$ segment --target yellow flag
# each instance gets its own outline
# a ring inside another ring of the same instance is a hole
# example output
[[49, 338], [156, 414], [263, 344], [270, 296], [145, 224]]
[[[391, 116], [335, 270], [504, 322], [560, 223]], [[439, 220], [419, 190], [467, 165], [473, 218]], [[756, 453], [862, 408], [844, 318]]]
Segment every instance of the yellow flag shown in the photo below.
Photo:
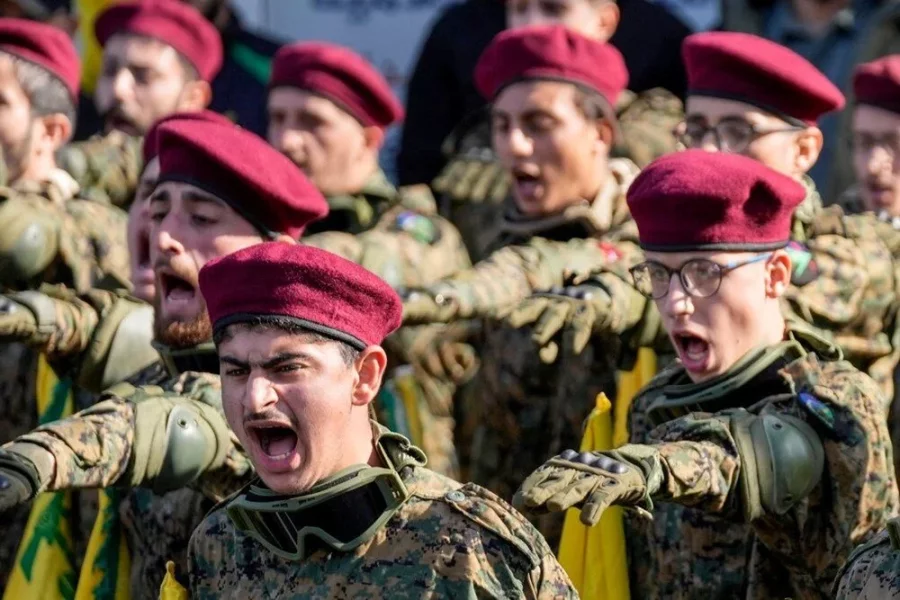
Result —
[[160, 589], [159, 600], [188, 600], [189, 596], [188, 591], [175, 579], [175, 566], [172, 561], [168, 561], [166, 565], [166, 574]]
[[99, 490], [99, 508], [97, 518], [93, 527], [78, 582], [75, 600], [128, 600], [130, 596], [130, 556], [119, 517], [120, 490], [111, 488]]
[[[582, 598], [589, 600], [626, 600], [630, 598], [626, 548], [621, 507], [613, 507], [605, 511], [596, 527], [589, 528], [581, 523], [578, 510], [572, 508], [566, 513], [558, 558]], [[632, 400], [637, 393], [656, 373], [656, 355], [648, 349], [641, 349], [633, 371], [619, 373], [615, 410], [605, 394], [598, 394], [595, 407], [587, 419], [584, 436], [580, 447], [580, 451], [599, 451], [612, 449], [628, 442], [627, 418]]]
[[78, 35], [82, 52], [82, 68], [81, 89], [87, 96], [93, 93], [102, 62], [102, 50], [94, 34], [94, 23], [97, 17], [107, 6], [116, 2], [118, 0], [76, 0], [75, 4], [79, 17], [79, 26]]
[[[35, 499], [8, 583], [2, 600], [68, 600], [74, 598], [76, 576], [71, 521], [72, 500], [69, 492], [42, 493]], [[37, 406], [40, 423], [50, 422], [72, 413], [73, 401], [69, 383], [58, 379], [42, 355], [38, 364], [36, 387]]]

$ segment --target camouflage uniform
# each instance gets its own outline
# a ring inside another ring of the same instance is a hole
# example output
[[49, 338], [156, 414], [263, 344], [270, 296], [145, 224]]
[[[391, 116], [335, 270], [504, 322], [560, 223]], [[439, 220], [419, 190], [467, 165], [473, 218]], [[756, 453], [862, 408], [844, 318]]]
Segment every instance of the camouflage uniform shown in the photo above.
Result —
[[[190, 544], [190, 592], [193, 599], [270, 597], [349, 598], [379, 598], [388, 595], [405, 598], [577, 598], [577, 594], [545, 541], [525, 519], [499, 498], [474, 484], [463, 485], [421, 467], [421, 462], [398, 470], [411, 496], [372, 538], [348, 553], [321, 549], [300, 560], [289, 561], [276, 555], [235, 527], [222, 507], [210, 513], [193, 535]], [[379, 436], [378, 443], [384, 445], [397, 442]]]
[[[591, 205], [574, 206], [562, 214], [538, 220], [523, 218], [512, 210], [501, 224], [503, 231], [497, 243], [500, 249], [471, 269], [432, 286], [408, 299], [404, 307], [404, 321], [483, 319], [477, 345], [482, 365], [465, 398], [465, 423], [459, 434], [462, 444], [471, 441], [471, 480], [509, 499], [524, 477], [548, 456], [579, 441], [582, 425], [599, 392], [614, 393], [616, 371], [630, 353], [617, 334], [598, 337], [581, 356], [565, 363], [563, 367], [545, 365], [538, 346], [531, 341], [529, 331], [513, 328], [499, 320], [533, 291], [562, 285], [568, 273], [606, 265], [611, 275], [604, 283], [623, 317], [611, 327], [622, 333], [641, 321], [645, 310], [630, 311], [642, 298], [631, 286], [628, 270], [640, 257], [635, 227], [626, 206], [624, 193], [638, 169], [632, 162], [615, 158], [610, 164], [611, 177]], [[554, 546], [559, 534], [559, 520], [555, 515], [538, 522], [541, 531]]]
[[887, 530], [883, 531], [869, 542], [855, 550], [835, 581], [833, 593], [835, 600], [900, 600], [900, 522], [896, 519], [888, 523]]
[[71, 175], [79, 185], [88, 199], [125, 208], [131, 203], [138, 185], [140, 175], [143, 168], [143, 156], [142, 151], [143, 137], [127, 135], [119, 131], [114, 131], [104, 135], [97, 135], [86, 141], [71, 143], [57, 151], [57, 164]]
[[[801, 342], [758, 369], [752, 367], [771, 356], [771, 349], [751, 358], [729, 374], [705, 384], [691, 384], [683, 368], [677, 365], [660, 373], [635, 399], [631, 425], [631, 441], [655, 448], [664, 466], [660, 489], [650, 496], [657, 502], [651, 522], [633, 517], [627, 520], [632, 595], [644, 598], [823, 598], [837, 572], [854, 546], [880, 530], [900, 509], [896, 481], [891, 468], [892, 452], [883, 415], [883, 401], [875, 383], [844, 361], [822, 339], [794, 330], [790, 337]], [[790, 499], [790, 508], [778, 515], [750, 502], [747, 484], [761, 475], [742, 453], [732, 429], [718, 416], [746, 414], [743, 409], [754, 415], [790, 415], [811, 427], [824, 449], [825, 466], [819, 481], [806, 497]], [[687, 405], [660, 407], [661, 394], [698, 393], [732, 377], [736, 383], [744, 371], [753, 374], [731, 390]]]
[[[43, 281], [61, 283], [84, 290], [102, 280], [127, 281], [129, 267], [125, 236], [126, 214], [113, 207], [101, 206], [80, 198], [78, 186], [64, 171], [56, 170], [48, 182], [18, 182], [13, 188], [0, 190], [0, 220], [4, 233], [0, 249], [0, 281], [7, 290], [29, 289]], [[35, 390], [38, 354], [21, 343], [7, 343], [0, 352], [0, 444], [31, 430], [38, 424]], [[4, 517], [7, 526], [0, 547], [0, 588], [4, 587], [18, 548], [30, 509], [27, 505]], [[96, 507], [91, 497], [74, 504], [84, 527], [75, 535], [76, 556], [81, 554], [88, 538], [78, 533], [89, 533]], [[76, 404], [86, 407], [92, 399], [89, 395], [76, 394]]]
[[[441, 213], [448, 217], [460, 231], [473, 261], [480, 261], [489, 254], [489, 246], [496, 238], [503, 215], [503, 202], [508, 194], [508, 174], [497, 161], [491, 147], [490, 121], [485, 109], [461, 123], [446, 142], [444, 152], [453, 156], [431, 186], [441, 199]], [[683, 105], [679, 99], [666, 90], [654, 89], [636, 95], [628, 90], [621, 95], [616, 110], [621, 142], [614, 147], [612, 155], [629, 159], [642, 167], [658, 157], [676, 150], [677, 144], [673, 131], [684, 118]]]

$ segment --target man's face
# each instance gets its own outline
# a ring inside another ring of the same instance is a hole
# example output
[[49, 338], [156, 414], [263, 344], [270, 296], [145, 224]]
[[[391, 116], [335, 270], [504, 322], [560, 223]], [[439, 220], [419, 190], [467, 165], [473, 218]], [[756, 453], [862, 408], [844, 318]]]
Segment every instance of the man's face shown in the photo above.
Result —
[[547, 81], [532, 81], [513, 84], [502, 91], [493, 104], [492, 113], [493, 144], [500, 161], [511, 175], [513, 196], [520, 210], [528, 216], [550, 215], [561, 211], [570, 205], [593, 199], [606, 175], [609, 148], [601, 138], [597, 122], [586, 119], [576, 104], [576, 88], [570, 83]]
[[[749, 351], [764, 343], [764, 337], [771, 329], [771, 311], [764, 310], [767, 302], [772, 302], [772, 291], [766, 287], [772, 282], [773, 260], [769, 259], [745, 265], [723, 274], [718, 291], [709, 297], [699, 298], [686, 293], [678, 276], [671, 276], [667, 295], [655, 301], [667, 332], [680, 360], [693, 381], [703, 381], [725, 373]], [[645, 258], [676, 270], [693, 258], [707, 259], [722, 265], [740, 262], [759, 256], [755, 253], [702, 252], [661, 253], [648, 251]]]
[[134, 200], [129, 210], [127, 233], [129, 252], [130, 275], [133, 288], [133, 294], [140, 299], [152, 303], [155, 297], [155, 277], [150, 259], [149, 236], [149, 205], [148, 200], [156, 185], [159, 173], [159, 163], [158, 158], [154, 158], [147, 164], [142, 172]]
[[614, 32], [615, 26], [611, 28], [604, 26], [599, 8], [604, 4], [603, 0], [510, 0], [507, 4], [507, 29], [516, 29], [530, 26], [549, 25], [561, 25], [582, 35], [602, 41], [608, 40]]
[[363, 125], [330, 100], [296, 88], [282, 87], [271, 90], [268, 100], [268, 140], [271, 145], [291, 159], [325, 196], [356, 191], [348, 188], [348, 182], [358, 179], [358, 171], [363, 158], [372, 151], [367, 149]]
[[178, 54], [172, 47], [153, 39], [121, 33], [109, 39], [103, 51], [103, 65], [96, 85], [95, 100], [98, 110], [103, 117], [106, 131], [120, 130], [129, 135], [143, 135], [155, 121], [179, 110], [187, 78], [186, 70], [179, 60]]
[[355, 365], [346, 365], [336, 342], [313, 342], [305, 335], [288, 333], [272, 328], [250, 328], [232, 325], [227, 338], [218, 346], [223, 404], [228, 423], [248, 453], [257, 472], [268, 487], [279, 494], [300, 494], [317, 482], [358, 461], [344, 455], [348, 442], [350, 415], [354, 409], [353, 394], [359, 378]]
[[862, 202], [866, 209], [878, 212], [885, 211], [892, 216], [900, 216], [900, 115], [886, 110], [867, 105], [857, 105], [853, 115], [853, 151], [854, 165]]
[[[747, 125], [759, 132], [789, 129], [790, 124], [749, 104], [737, 101], [703, 96], [689, 96], [686, 103], [685, 125], [687, 129], [719, 126], [728, 131], [741, 132], [732, 137], [743, 137], [748, 130]], [[795, 131], [780, 131], [763, 135], [751, 134], [745, 137], [750, 141], [744, 146], [733, 149], [720, 147], [716, 144], [715, 137], [711, 132], [690, 147], [713, 152], [724, 151], [739, 154], [758, 161], [783, 174], [797, 178], [796, 160], [798, 147], [795, 141], [799, 133]]]
[[31, 161], [36, 134], [36, 123], [32, 117], [30, 101], [18, 82], [15, 65], [9, 57], [0, 55], [0, 144], [7, 167], [9, 181], [14, 182], [25, 174]]
[[149, 257], [153, 268], [156, 288], [155, 311], [156, 339], [175, 348], [189, 348], [212, 339], [212, 333], [205, 305], [199, 290], [198, 279], [200, 269], [210, 260], [262, 242], [262, 238], [252, 225], [221, 200], [189, 184], [163, 181], [155, 190], [149, 201]]

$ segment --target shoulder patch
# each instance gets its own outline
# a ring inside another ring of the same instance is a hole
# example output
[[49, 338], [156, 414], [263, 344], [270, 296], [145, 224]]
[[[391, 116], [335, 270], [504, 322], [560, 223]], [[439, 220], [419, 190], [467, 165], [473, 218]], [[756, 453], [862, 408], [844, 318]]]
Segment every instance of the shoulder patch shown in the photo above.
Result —
[[413, 211], [402, 211], [397, 216], [394, 222], [392, 229], [396, 231], [402, 231], [408, 234], [420, 242], [431, 245], [437, 242], [440, 238], [440, 230], [436, 223], [429, 217]]
[[476, 523], [514, 546], [536, 566], [544, 555], [550, 554], [551, 550], [544, 539], [533, 525], [506, 502], [491, 492], [472, 483], [468, 483], [460, 488], [449, 492], [443, 496], [443, 501]]
[[597, 244], [603, 254], [605, 259], [610, 263], [618, 262], [622, 258], [623, 254], [614, 244], [604, 241], [597, 242]]
[[807, 392], [800, 392], [797, 397], [799, 402], [808, 412], [814, 416], [831, 431], [834, 431], [836, 424], [835, 416], [833, 410], [813, 395]]
[[792, 241], [787, 245], [786, 250], [792, 261], [792, 267], [791, 282], [798, 287], [804, 286], [818, 278], [820, 272], [817, 264], [810, 251], [805, 245]]

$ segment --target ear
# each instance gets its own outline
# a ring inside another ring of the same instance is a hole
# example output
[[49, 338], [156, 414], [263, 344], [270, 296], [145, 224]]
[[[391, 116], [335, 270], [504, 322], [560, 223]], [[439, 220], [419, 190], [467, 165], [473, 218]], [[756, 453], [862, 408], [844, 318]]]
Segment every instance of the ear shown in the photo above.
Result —
[[795, 169], [798, 173], [805, 174], [814, 166], [821, 152], [823, 141], [823, 135], [821, 131], [818, 127], [807, 127], [797, 136], [796, 141]]
[[596, 120], [595, 125], [598, 137], [598, 142], [602, 142], [604, 147], [603, 149], [607, 154], [613, 146], [615, 134], [614, 126], [608, 118], [604, 117]]
[[354, 388], [352, 396], [354, 406], [365, 406], [370, 404], [375, 398], [380, 388], [387, 364], [387, 358], [384, 350], [379, 346], [370, 346], [361, 352], [355, 363], [358, 379]]
[[186, 83], [182, 91], [178, 105], [178, 110], [185, 112], [193, 112], [200, 111], [208, 107], [212, 99], [212, 91], [209, 83], [201, 80], [194, 80]]
[[60, 148], [68, 141], [72, 134], [73, 127], [71, 122], [68, 117], [60, 113], [54, 113], [40, 118], [43, 124], [44, 137], [49, 143], [54, 151]]
[[385, 136], [384, 130], [378, 127], [372, 126], [363, 127], [363, 133], [366, 147], [376, 152], [377, 153], [381, 148], [383, 144]]
[[609, 40], [617, 30], [620, 20], [620, 11], [615, 1], [603, 1], [596, 7], [597, 15], [597, 29], [598, 27], [597, 37], [600, 41], [605, 42]]
[[766, 264], [767, 271], [766, 288], [766, 295], [770, 298], [778, 298], [782, 296], [790, 284], [793, 266], [790, 257], [786, 251], [782, 250], [776, 250]]

